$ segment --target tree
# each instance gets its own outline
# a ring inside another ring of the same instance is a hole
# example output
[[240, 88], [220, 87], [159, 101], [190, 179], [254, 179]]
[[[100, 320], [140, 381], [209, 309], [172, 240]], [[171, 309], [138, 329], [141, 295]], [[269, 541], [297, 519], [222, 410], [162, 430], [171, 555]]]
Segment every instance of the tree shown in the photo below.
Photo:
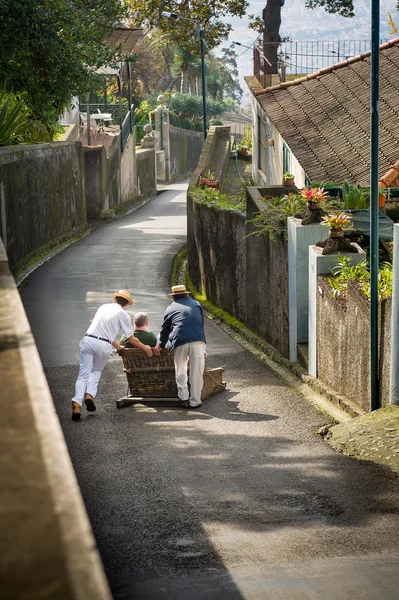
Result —
[[133, 23], [137, 25], [145, 25], [151, 28], [155, 27], [164, 33], [169, 33], [171, 43], [179, 43], [193, 35], [193, 24], [188, 21], [170, 19], [162, 17], [162, 11], [174, 12], [189, 19], [197, 20], [200, 25], [206, 29], [206, 42], [209, 49], [214, 47], [227, 37], [233, 27], [221, 19], [225, 17], [234, 16], [245, 16], [248, 0], [209, 0], [205, 2], [201, 0], [127, 0], [130, 5]]
[[98, 78], [95, 74], [95, 69], [114, 62], [120, 49], [107, 46], [106, 39], [118, 19], [126, 15], [124, 0], [0, 0], [0, 86], [7, 90], [22, 95], [34, 118], [40, 119], [50, 131], [74, 95], [78, 96], [98, 83]]
[[[277, 74], [277, 56], [279, 44], [282, 41], [279, 34], [281, 22], [281, 10], [286, 0], [267, 0], [266, 5], [262, 12], [262, 19], [258, 18], [254, 18], [254, 15], [248, 15], [253, 19], [250, 27], [263, 34], [263, 53], [272, 65], [272, 72]], [[321, 6], [327, 13], [335, 13], [350, 18], [354, 16], [354, 11], [353, 0], [306, 0], [305, 3], [306, 8], [313, 9]]]

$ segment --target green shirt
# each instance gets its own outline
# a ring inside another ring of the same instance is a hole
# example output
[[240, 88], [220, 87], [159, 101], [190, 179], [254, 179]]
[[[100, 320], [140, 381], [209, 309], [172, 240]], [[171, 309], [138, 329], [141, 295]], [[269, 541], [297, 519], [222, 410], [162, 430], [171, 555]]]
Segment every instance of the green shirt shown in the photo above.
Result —
[[[149, 345], [151, 347], [155, 347], [157, 338], [154, 333], [142, 330], [134, 330], [134, 335], [139, 341], [145, 345]], [[125, 346], [127, 348], [132, 348], [134, 347], [127, 339], [123, 334], [120, 340], [120, 344]]]

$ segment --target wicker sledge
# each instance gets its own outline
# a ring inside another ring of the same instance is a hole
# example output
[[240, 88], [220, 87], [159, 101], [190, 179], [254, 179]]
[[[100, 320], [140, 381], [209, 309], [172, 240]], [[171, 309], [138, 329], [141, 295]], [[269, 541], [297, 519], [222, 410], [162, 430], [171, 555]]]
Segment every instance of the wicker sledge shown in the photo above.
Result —
[[[148, 357], [143, 350], [132, 348], [126, 348], [119, 352], [123, 362], [123, 369], [126, 374], [128, 383], [127, 395], [116, 401], [116, 407], [120, 408], [134, 404], [145, 404], [155, 406], [180, 406], [175, 378], [174, 355], [166, 350], [162, 350], [159, 356]], [[204, 385], [201, 396], [202, 400], [226, 389], [226, 383], [222, 381], [224, 367], [210, 369], [204, 368]]]

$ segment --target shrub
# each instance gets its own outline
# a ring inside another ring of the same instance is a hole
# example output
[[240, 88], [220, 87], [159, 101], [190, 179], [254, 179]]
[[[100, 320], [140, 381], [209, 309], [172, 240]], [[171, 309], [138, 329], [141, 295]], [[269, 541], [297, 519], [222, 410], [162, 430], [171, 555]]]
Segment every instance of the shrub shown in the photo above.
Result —
[[174, 112], [173, 111], [169, 111], [169, 116], [170, 124], [175, 127], [181, 127], [181, 124], [179, 116]]
[[277, 235], [283, 235], [287, 240], [287, 217], [294, 216], [302, 212], [306, 207], [306, 201], [299, 194], [291, 194], [278, 196], [266, 201], [267, 207], [261, 212], [257, 213], [253, 219], [246, 221], [254, 226], [255, 230], [248, 235], [268, 235], [271, 240], [275, 240]]
[[[338, 258], [338, 263], [332, 271], [334, 277], [327, 278], [332, 289], [331, 296], [334, 297], [345, 295], [349, 281], [357, 281], [360, 288], [367, 297], [370, 298], [370, 274], [368, 261], [366, 259], [357, 265], [351, 266], [351, 258], [340, 254]], [[392, 276], [393, 278], [392, 264], [388, 262], [384, 262], [380, 264], [378, 276], [378, 295], [380, 300], [392, 297]]]

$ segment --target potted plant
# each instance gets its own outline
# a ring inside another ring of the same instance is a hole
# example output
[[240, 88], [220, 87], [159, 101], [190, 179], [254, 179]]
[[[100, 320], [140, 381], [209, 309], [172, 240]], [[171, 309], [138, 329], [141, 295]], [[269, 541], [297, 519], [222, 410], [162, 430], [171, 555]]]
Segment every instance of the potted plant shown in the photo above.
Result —
[[307, 225], [313, 223], [321, 223], [325, 215], [327, 214], [322, 207], [322, 205], [327, 199], [327, 194], [323, 188], [312, 188], [304, 187], [300, 192], [300, 196], [307, 201], [307, 207], [303, 213], [297, 216], [301, 219], [301, 225]]
[[348, 227], [351, 223], [351, 217], [344, 212], [337, 215], [327, 215], [322, 218], [322, 225], [329, 225], [329, 235], [327, 239], [316, 243], [316, 246], [323, 248], [322, 254], [324, 255], [336, 252], [345, 252], [358, 253], [358, 248], [352, 244], [344, 236], [343, 228]]
[[218, 188], [219, 184], [215, 177], [215, 173], [209, 170], [207, 171], [202, 173], [200, 177], [200, 182], [203, 187], [207, 187]]
[[283, 185], [290, 187], [293, 187], [294, 185], [294, 174], [293, 174], [289, 172], [285, 172], [283, 176]]
[[248, 152], [248, 147], [244, 141], [243, 141], [236, 145], [236, 150], [238, 155], [241, 156], [247, 156]]

